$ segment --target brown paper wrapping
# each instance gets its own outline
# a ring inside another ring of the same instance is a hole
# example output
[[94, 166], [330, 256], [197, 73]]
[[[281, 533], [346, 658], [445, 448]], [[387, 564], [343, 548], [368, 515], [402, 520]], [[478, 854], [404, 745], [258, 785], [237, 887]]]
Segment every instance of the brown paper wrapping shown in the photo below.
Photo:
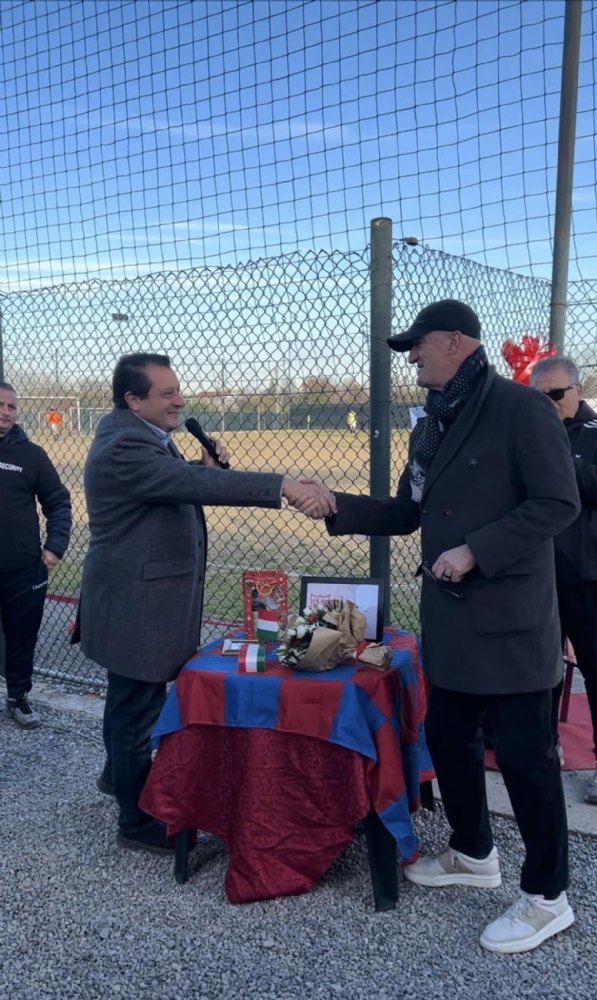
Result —
[[[330, 609], [324, 617], [325, 620], [336, 626], [341, 638], [340, 645], [341, 659], [355, 656], [357, 647], [364, 637], [366, 625], [366, 617], [356, 606], [352, 601], [347, 600], [343, 602], [328, 602]], [[334, 603], [339, 605], [338, 610], [334, 609]]]
[[[314, 630], [308, 649], [297, 663], [292, 665], [292, 669], [303, 670], [323, 671], [332, 669], [344, 659], [356, 656], [357, 647], [363, 638], [366, 626], [366, 617], [352, 601], [329, 601], [329, 609], [322, 619], [335, 627], [331, 628], [320, 626]], [[295, 627], [297, 616], [289, 616], [288, 629]]]
[[354, 603], [349, 601], [348, 603], [350, 607], [350, 628], [357, 645], [364, 639], [367, 622], [366, 616]]
[[359, 657], [359, 661], [365, 663], [374, 668], [382, 670], [386, 669], [391, 665], [392, 657], [392, 652], [391, 647], [376, 643], [372, 643], [365, 648], [361, 653]]
[[297, 663], [293, 665], [292, 669], [299, 670], [324, 671], [332, 669], [338, 664], [343, 657], [339, 652], [341, 639], [339, 632], [325, 627], [320, 627], [314, 630], [309, 646], [305, 653]]

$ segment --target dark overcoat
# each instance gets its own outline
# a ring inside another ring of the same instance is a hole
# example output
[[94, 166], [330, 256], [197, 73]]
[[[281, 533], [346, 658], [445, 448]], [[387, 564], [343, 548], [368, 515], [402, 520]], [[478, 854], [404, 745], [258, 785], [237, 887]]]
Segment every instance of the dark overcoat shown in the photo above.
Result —
[[207, 541], [206, 525], [201, 505], [250, 506], [276, 508], [281, 507], [282, 475], [218, 470], [187, 462], [168, 452], [154, 431], [130, 411], [116, 409], [101, 419], [85, 465], [84, 481], [89, 521], [90, 540], [83, 570], [80, 609], [80, 634], [83, 653], [108, 670], [129, 678], [158, 682], [173, 680], [186, 660], [198, 649], [200, 637]]
[[555, 687], [562, 676], [562, 662], [552, 539], [579, 515], [579, 498], [567, 435], [551, 402], [538, 391], [502, 378], [490, 369], [445, 436], [427, 472], [420, 505], [412, 500], [408, 465], [401, 476], [396, 497], [383, 500], [337, 493], [338, 514], [327, 521], [329, 534], [407, 535], [421, 528], [422, 562], [431, 567], [442, 552], [467, 543], [478, 563], [460, 584], [449, 588], [462, 594], [460, 599], [452, 595], [445, 584], [422, 577], [421, 624], [424, 663], [433, 684], [455, 691], [487, 695], [537, 691]]

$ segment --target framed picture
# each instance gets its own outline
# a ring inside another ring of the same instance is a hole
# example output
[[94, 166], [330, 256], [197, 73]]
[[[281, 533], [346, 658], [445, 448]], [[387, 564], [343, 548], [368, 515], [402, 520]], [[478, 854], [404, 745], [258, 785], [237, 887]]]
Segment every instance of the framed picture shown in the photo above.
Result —
[[222, 651], [222, 655], [238, 655], [244, 646], [256, 644], [256, 640], [250, 640], [229, 638], [223, 640]]
[[300, 615], [306, 607], [312, 608], [331, 599], [351, 600], [367, 618], [365, 640], [381, 642], [383, 637], [384, 579], [366, 578], [346, 578], [308, 577], [301, 577]]

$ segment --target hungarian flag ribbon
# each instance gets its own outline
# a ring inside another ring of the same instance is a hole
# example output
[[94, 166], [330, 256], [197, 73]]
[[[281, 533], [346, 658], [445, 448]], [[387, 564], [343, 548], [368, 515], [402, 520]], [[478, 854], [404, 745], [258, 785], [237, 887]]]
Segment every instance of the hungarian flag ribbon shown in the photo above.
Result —
[[257, 626], [256, 632], [258, 639], [265, 641], [277, 641], [278, 637], [278, 610], [273, 610], [261, 609], [258, 611]]
[[265, 672], [265, 647], [261, 645], [251, 644], [247, 644], [240, 649], [238, 661], [238, 667], [239, 673]]

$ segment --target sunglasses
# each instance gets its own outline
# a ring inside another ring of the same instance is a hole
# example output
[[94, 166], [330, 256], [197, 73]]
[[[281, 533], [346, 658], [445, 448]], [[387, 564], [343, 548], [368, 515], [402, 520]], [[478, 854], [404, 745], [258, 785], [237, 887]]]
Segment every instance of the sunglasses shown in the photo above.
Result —
[[422, 574], [446, 593], [449, 594], [455, 598], [461, 600], [464, 596], [462, 592], [450, 588], [458, 585], [454, 584], [450, 584], [446, 585], [443, 581], [438, 579], [433, 573], [427, 561], [421, 564], [416, 574], [418, 576]]
[[560, 401], [563, 399], [566, 392], [576, 387], [579, 383], [573, 383], [568, 386], [561, 388], [556, 388], [544, 393], [548, 398], [555, 402]]

